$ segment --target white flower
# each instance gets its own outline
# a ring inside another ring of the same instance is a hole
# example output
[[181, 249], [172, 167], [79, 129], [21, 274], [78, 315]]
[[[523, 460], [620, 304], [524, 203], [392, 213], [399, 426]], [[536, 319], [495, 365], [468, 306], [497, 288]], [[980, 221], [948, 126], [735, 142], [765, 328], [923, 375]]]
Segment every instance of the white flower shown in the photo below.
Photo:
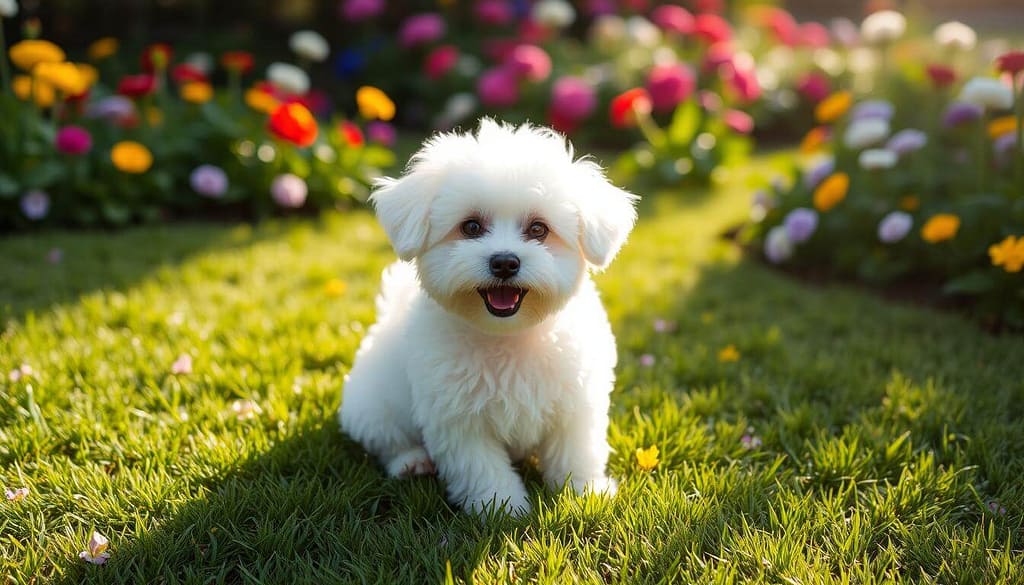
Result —
[[881, 118], [870, 118], [866, 119], [858, 120], [850, 124], [843, 136], [843, 144], [850, 149], [859, 150], [878, 143], [887, 138], [890, 130], [889, 122]]
[[602, 50], [608, 50], [617, 48], [623, 43], [626, 37], [626, 25], [624, 20], [620, 17], [616, 15], [601, 15], [595, 19], [590, 29], [589, 34], [591, 43]]
[[782, 225], [778, 225], [769, 230], [764, 245], [764, 251], [765, 255], [770, 262], [777, 264], [789, 259], [793, 253], [794, 247], [792, 242], [789, 238], [786, 228]]
[[315, 62], [321, 62], [325, 60], [329, 54], [330, 50], [328, 42], [323, 36], [316, 32], [311, 30], [297, 31], [290, 37], [289, 44], [292, 51], [302, 58]]
[[270, 65], [267, 70], [267, 79], [274, 85], [285, 92], [298, 95], [304, 95], [309, 91], [310, 85], [310, 81], [308, 75], [300, 68], [287, 63], [275, 62]]
[[653, 48], [661, 41], [661, 30], [651, 22], [642, 16], [635, 15], [628, 18], [625, 24], [626, 29], [626, 33], [631, 43], [646, 48]]
[[938, 26], [933, 33], [933, 38], [937, 44], [944, 48], [952, 48], [966, 51], [974, 48], [977, 42], [977, 36], [975, 31], [970, 27], [965, 24], [958, 21], [951, 21]]
[[884, 243], [894, 243], [903, 239], [909, 232], [913, 224], [913, 219], [911, 215], [902, 211], [893, 211], [882, 218], [878, 225], [877, 232], [879, 240]]
[[563, 28], [567, 27], [573, 23], [576, 17], [576, 12], [572, 5], [563, 0], [542, 0], [534, 5], [531, 14], [532, 19], [545, 26], [553, 28]]
[[206, 52], [193, 52], [185, 58], [184, 63], [190, 65], [206, 75], [210, 75], [214, 67], [214, 60], [212, 55]]
[[443, 111], [437, 121], [437, 125], [441, 127], [451, 127], [470, 117], [476, 110], [478, 105], [476, 97], [470, 93], [463, 92], [454, 94], [447, 100]]
[[860, 165], [863, 169], [869, 170], [888, 169], [893, 167], [897, 162], [898, 156], [894, 151], [884, 148], [876, 148], [862, 151], [859, 156], [858, 161]]
[[0, 0], [0, 18], [12, 18], [18, 14], [18, 6], [16, 0]]
[[961, 90], [958, 100], [970, 103], [988, 109], [1009, 109], [1013, 104], [1013, 93], [1010, 87], [993, 78], [975, 77], [968, 81]]
[[901, 13], [889, 10], [882, 10], [869, 15], [861, 24], [861, 35], [868, 44], [879, 44], [892, 42], [902, 37], [906, 30], [907, 20]]
[[37, 189], [28, 192], [23, 195], [20, 201], [20, 206], [24, 215], [30, 220], [37, 221], [46, 217], [50, 207], [50, 199], [47, 193]]

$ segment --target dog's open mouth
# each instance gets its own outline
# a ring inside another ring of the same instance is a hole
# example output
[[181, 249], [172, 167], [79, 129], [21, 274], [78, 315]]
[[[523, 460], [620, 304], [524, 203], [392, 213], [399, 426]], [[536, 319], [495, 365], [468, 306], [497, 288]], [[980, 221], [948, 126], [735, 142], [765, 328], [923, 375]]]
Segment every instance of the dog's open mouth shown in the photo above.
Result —
[[483, 300], [487, 309], [492, 315], [503, 318], [512, 316], [517, 313], [528, 290], [522, 288], [510, 286], [497, 286], [497, 287], [477, 289]]

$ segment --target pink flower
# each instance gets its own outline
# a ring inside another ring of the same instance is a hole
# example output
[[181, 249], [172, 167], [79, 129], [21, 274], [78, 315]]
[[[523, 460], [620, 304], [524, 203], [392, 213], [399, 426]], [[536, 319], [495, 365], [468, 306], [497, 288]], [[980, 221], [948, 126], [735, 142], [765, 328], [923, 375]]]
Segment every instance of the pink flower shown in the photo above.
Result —
[[403, 24], [399, 33], [399, 44], [407, 48], [430, 43], [438, 40], [443, 37], [446, 31], [445, 22], [441, 16], [435, 13], [422, 13], [408, 17]]
[[441, 45], [433, 50], [428, 54], [424, 63], [424, 69], [428, 78], [433, 79], [438, 79], [444, 76], [455, 67], [459, 58], [459, 53], [457, 48], [452, 45]]
[[727, 85], [736, 95], [739, 100], [744, 103], [749, 103], [758, 99], [761, 95], [761, 88], [758, 80], [756, 76], [756, 70], [752, 63], [749, 64], [739, 59], [734, 59], [733, 62], [723, 67], [723, 77]]
[[505, 0], [480, 0], [474, 7], [474, 15], [479, 22], [486, 25], [501, 26], [506, 25], [512, 22], [515, 16], [511, 5]]
[[695, 20], [692, 14], [684, 8], [679, 6], [668, 4], [663, 4], [654, 9], [651, 15], [652, 21], [665, 32], [674, 33], [681, 35], [688, 35], [694, 32], [695, 28]]
[[535, 82], [543, 81], [550, 75], [552, 66], [550, 58], [546, 52], [538, 46], [523, 44], [514, 48], [506, 62], [506, 66], [510, 68], [519, 78]]
[[735, 50], [730, 42], [722, 42], [711, 45], [706, 51], [701, 66], [701, 70], [706, 73], [711, 73], [715, 72], [721, 67], [732, 62], [735, 56]]
[[17, 502], [25, 498], [29, 493], [29, 488], [25, 487], [21, 487], [14, 490], [5, 489], [5, 495], [7, 500], [10, 501]]
[[743, 134], [748, 134], [753, 131], [754, 125], [754, 119], [748, 114], [740, 110], [727, 110], [723, 115], [723, 119], [726, 125], [735, 132]]
[[106, 551], [109, 547], [109, 542], [107, 538], [94, 530], [88, 543], [88, 550], [79, 552], [79, 557], [87, 562], [98, 565], [104, 564], [109, 559], [110, 553]]
[[800, 25], [799, 33], [801, 42], [804, 46], [812, 48], [825, 48], [829, 46], [831, 41], [830, 34], [828, 28], [817, 22], [808, 22]]
[[186, 375], [191, 374], [193, 365], [191, 356], [188, 354], [181, 354], [173, 363], [171, 366], [171, 373], [174, 375]]
[[385, 7], [384, 0], [344, 0], [340, 7], [340, 14], [346, 20], [352, 22], [359, 22], [371, 19], [381, 14]]
[[723, 18], [716, 14], [706, 13], [695, 16], [694, 27], [694, 33], [708, 44], [713, 44], [725, 41], [731, 40], [732, 36], [732, 30], [728, 22]]
[[816, 104], [824, 99], [831, 94], [831, 84], [828, 77], [818, 72], [810, 72], [803, 76], [797, 83], [797, 91], [808, 101], [812, 104]]
[[656, 358], [651, 354], [642, 354], [639, 359], [640, 365], [644, 367], [651, 367], [655, 364]]
[[715, 92], [708, 90], [701, 90], [698, 94], [698, 101], [703, 109], [708, 112], [718, 112], [723, 106], [722, 98]]
[[477, 83], [477, 89], [481, 102], [485, 105], [495, 107], [508, 107], [513, 105], [518, 101], [519, 95], [516, 71], [508, 67], [497, 67], [485, 71], [480, 77]]
[[791, 47], [797, 45], [800, 39], [800, 31], [797, 22], [789, 12], [781, 8], [775, 7], [769, 7], [764, 9], [764, 19], [765, 23], [772, 31], [778, 41], [783, 44]]
[[648, 75], [646, 86], [651, 96], [654, 112], [668, 112], [674, 110], [678, 104], [689, 98], [692, 94], [696, 86], [696, 80], [692, 69], [683, 64], [655, 65]]
[[578, 124], [595, 110], [597, 103], [596, 93], [593, 87], [581, 78], [565, 76], [559, 79], [554, 83], [552, 90], [552, 99], [549, 114], [551, 125], [557, 130], [565, 133], [569, 133], [575, 130]]
[[55, 147], [59, 152], [70, 155], [82, 155], [87, 153], [92, 147], [92, 138], [90, 133], [86, 129], [79, 126], [71, 125], [60, 129], [57, 134], [55, 140]]
[[277, 176], [273, 181], [270, 188], [272, 197], [276, 203], [282, 207], [289, 208], [300, 208], [304, 203], [308, 194], [308, 188], [306, 182], [301, 178], [293, 174], [283, 174]]
[[368, 123], [366, 130], [366, 134], [369, 140], [388, 147], [392, 146], [395, 142], [396, 138], [396, 132], [394, 126], [386, 122], [378, 121]]

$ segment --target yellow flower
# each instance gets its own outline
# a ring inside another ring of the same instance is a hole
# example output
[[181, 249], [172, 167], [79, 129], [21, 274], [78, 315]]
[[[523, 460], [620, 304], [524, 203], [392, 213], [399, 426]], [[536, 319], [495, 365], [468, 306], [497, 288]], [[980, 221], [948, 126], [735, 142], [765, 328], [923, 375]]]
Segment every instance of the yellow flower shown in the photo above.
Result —
[[996, 139], [1005, 134], [1015, 131], [1017, 128], [1017, 121], [1015, 116], [1010, 115], [994, 119], [988, 125], [988, 133], [991, 139]]
[[185, 83], [180, 89], [180, 94], [183, 100], [195, 104], [200, 104], [205, 103], [211, 100], [213, 96], [213, 88], [208, 82], [197, 81]]
[[137, 142], [131, 141], [123, 141], [114, 145], [111, 152], [111, 159], [115, 167], [120, 171], [131, 174], [139, 174], [144, 173], [152, 166], [153, 158], [149, 150], [143, 145]]
[[391, 120], [395, 114], [395, 105], [392, 101], [384, 92], [377, 88], [370, 86], [363, 86], [358, 89], [356, 95], [357, 104], [361, 115], [368, 120], [372, 120], [379, 119], [385, 121]]
[[659, 448], [655, 445], [653, 445], [647, 449], [639, 448], [636, 451], [636, 458], [638, 466], [645, 471], [649, 471], [655, 468], [659, 462]]
[[67, 62], [56, 63], [42, 62], [35, 67], [33, 73], [37, 80], [47, 83], [67, 96], [77, 96], [83, 94], [88, 88], [87, 81], [73, 63]]
[[100, 61], [115, 55], [119, 48], [119, 42], [116, 38], [110, 37], [103, 37], [91, 43], [87, 50], [88, 56], [91, 61]]
[[55, 92], [52, 86], [46, 83], [37, 80], [33, 89], [32, 77], [24, 75], [19, 75], [14, 78], [12, 88], [16, 96], [23, 101], [28, 101], [32, 98], [30, 94], [34, 91], [34, 100], [37, 106], [44, 108], [50, 107], [54, 102], [56, 97]]
[[1009, 236], [1002, 241], [989, 247], [988, 252], [993, 266], [1002, 266], [1006, 272], [1015, 273], [1020, 272], [1024, 267], [1024, 237], [1018, 238], [1013, 236]]
[[324, 289], [325, 294], [330, 297], [339, 297], [347, 290], [347, 284], [343, 281], [337, 278], [333, 278], [325, 284]]
[[849, 186], [849, 177], [846, 173], [840, 172], [832, 175], [825, 179], [815, 190], [813, 196], [813, 202], [815, 207], [822, 212], [826, 212], [832, 209], [846, 197]]
[[913, 211], [917, 210], [920, 206], [920, 200], [917, 196], [913, 195], [908, 195], [903, 197], [902, 197], [899, 204], [902, 209], [908, 211]]
[[937, 214], [929, 219], [921, 229], [921, 235], [924, 240], [930, 243], [936, 243], [949, 240], [955, 237], [960, 227], [961, 221], [958, 216], [951, 214]]
[[814, 112], [816, 120], [820, 123], [829, 123], [833, 122], [845, 114], [851, 106], [853, 101], [852, 94], [848, 91], [838, 91], [829, 96], [817, 105]]
[[803, 154], [812, 154], [821, 148], [829, 138], [829, 130], [821, 125], [810, 130], [803, 139], [800, 145], [800, 152]]
[[21, 41], [10, 47], [9, 52], [10, 59], [16, 66], [25, 71], [31, 72], [39, 63], [56, 63], [63, 62], [66, 57], [65, 52], [58, 46], [48, 41], [31, 39]]
[[740, 353], [737, 349], [734, 344], [729, 344], [720, 350], [717, 355], [718, 361], [723, 363], [740, 361]]
[[244, 97], [247, 105], [254, 110], [266, 114], [272, 113], [281, 103], [268, 92], [262, 89], [253, 87], [246, 91]]
[[99, 74], [96, 68], [90, 64], [82, 63], [74, 63], [79, 72], [87, 89], [92, 87], [98, 80]]

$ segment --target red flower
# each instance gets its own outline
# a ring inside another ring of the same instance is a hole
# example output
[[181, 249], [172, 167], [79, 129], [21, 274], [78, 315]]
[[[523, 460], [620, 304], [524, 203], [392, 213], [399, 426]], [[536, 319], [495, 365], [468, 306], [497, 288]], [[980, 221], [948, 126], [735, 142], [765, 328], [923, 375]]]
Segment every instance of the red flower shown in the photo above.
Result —
[[956, 74], [953, 68], [945, 65], [937, 64], [931, 64], [926, 67], [926, 72], [934, 86], [938, 88], [943, 88], [952, 85], [956, 80]]
[[309, 109], [298, 103], [287, 103], [279, 106], [271, 115], [268, 126], [270, 131], [276, 136], [300, 147], [307, 147], [314, 142], [318, 134], [318, 127], [315, 119]]
[[222, 54], [220, 61], [224, 68], [244, 75], [250, 71], [254, 65], [254, 60], [252, 54], [244, 51], [229, 51]]
[[634, 126], [636, 122], [636, 115], [649, 115], [652, 109], [652, 102], [649, 94], [645, 88], [633, 88], [619, 95], [612, 100], [610, 108], [610, 118], [613, 126], [622, 128]]
[[172, 79], [177, 83], [181, 84], [189, 82], [208, 82], [207, 76], [199, 69], [193, 65], [189, 64], [180, 64], [173, 67], [171, 73]]
[[1006, 53], [1000, 56], [996, 59], [996, 65], [999, 70], [1004, 73], [1009, 73], [1012, 77], [1024, 70], [1024, 51], [1015, 50]]
[[347, 145], [353, 148], [357, 148], [363, 146], [365, 142], [362, 131], [358, 125], [348, 120], [340, 122], [339, 130], [343, 139]]
[[715, 14], [699, 14], [695, 19], [695, 23], [694, 34], [709, 44], [714, 44], [732, 39], [732, 30], [728, 22], [723, 18]]
[[156, 87], [156, 76], [149, 74], [140, 74], [138, 75], [128, 75], [123, 77], [120, 81], [118, 86], [117, 93], [128, 97], [137, 98], [152, 94]]
[[452, 45], [442, 45], [432, 50], [426, 57], [424, 64], [424, 68], [426, 76], [431, 79], [439, 79], [443, 77], [456, 66], [459, 56], [458, 49]]
[[171, 46], [165, 43], [155, 43], [146, 48], [142, 55], [141, 61], [143, 70], [149, 74], [157, 70], [165, 70], [171, 63], [173, 56], [173, 50]]

